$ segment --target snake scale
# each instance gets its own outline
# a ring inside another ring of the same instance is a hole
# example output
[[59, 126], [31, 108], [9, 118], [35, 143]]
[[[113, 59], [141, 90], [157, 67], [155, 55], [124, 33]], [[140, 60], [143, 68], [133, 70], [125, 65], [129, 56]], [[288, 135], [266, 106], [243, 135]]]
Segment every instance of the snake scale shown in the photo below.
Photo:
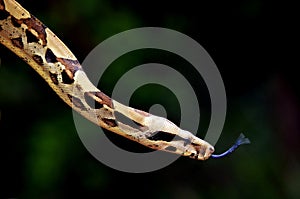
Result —
[[[62, 100], [83, 116], [92, 122], [110, 131], [118, 134], [152, 149], [165, 151], [200, 160], [206, 160], [214, 153], [214, 147], [207, 142], [195, 136], [190, 132], [183, 130], [167, 119], [153, 115], [149, 113], [126, 106], [112, 99], [106, 95], [91, 83], [82, 68], [79, 62], [68, 48], [51, 30], [14, 0], [0, 0], [0, 43], [8, 48], [22, 59], [29, 65], [43, 78]], [[132, 121], [138, 125], [133, 125], [120, 121], [116, 118], [116, 114], [120, 114], [124, 117]], [[176, 136], [176, 139], [170, 140], [157, 139], [157, 134], [168, 135], [160, 137]], [[90, 106], [87, 100], [92, 101], [98, 105], [96, 108]]]

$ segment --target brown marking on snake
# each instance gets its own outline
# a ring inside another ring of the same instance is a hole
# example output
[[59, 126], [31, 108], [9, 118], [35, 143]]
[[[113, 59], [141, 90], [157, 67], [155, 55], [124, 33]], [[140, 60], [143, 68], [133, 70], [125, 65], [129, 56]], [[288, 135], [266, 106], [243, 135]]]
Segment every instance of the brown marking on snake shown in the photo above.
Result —
[[87, 111], [87, 110], [84, 105], [79, 98], [77, 98], [69, 94], [67, 94], [67, 95], [71, 102], [75, 107], [79, 108], [83, 111]]
[[[90, 101], [86, 98], [89, 98], [93, 100], [97, 103], [100, 103], [101, 105], [105, 105], [104, 104], [111, 108], [113, 108], [112, 99], [106, 95], [102, 92], [98, 91], [100, 92], [86, 92], [85, 91], [84, 96], [86, 100], [86, 101]], [[101, 108], [100, 106], [99, 108]]]
[[191, 153], [189, 157], [193, 159], [197, 159], [197, 154], [193, 153]]
[[38, 34], [39, 37], [42, 41], [42, 45], [45, 46], [47, 45], [47, 41], [46, 39], [47, 35], [45, 31], [45, 30], [47, 27], [40, 21], [35, 17], [32, 14], [30, 18], [23, 19], [17, 20], [20, 21], [22, 23], [26, 24], [29, 30], [31, 29], [35, 30]]
[[5, 8], [4, 1], [2, 0], [0, 0], [0, 10], [5, 10]]
[[149, 140], [156, 141], [160, 140], [164, 141], [167, 141], [168, 142], [173, 140], [175, 136], [174, 134], [171, 134], [167, 132], [163, 131], [159, 131], [152, 133], [151, 136], [148, 137]]
[[101, 120], [106, 124], [111, 127], [116, 127], [117, 126], [117, 122], [113, 119], [102, 118]]
[[145, 117], [147, 117], [151, 115], [151, 114], [137, 109], [134, 109], [134, 111]]
[[25, 31], [25, 32], [27, 40], [27, 43], [38, 43], [39, 39], [31, 32], [28, 30]]
[[90, 108], [94, 109], [98, 109], [103, 108], [103, 106], [102, 102], [99, 98], [95, 97], [95, 95], [94, 94], [89, 92], [85, 92], [84, 95], [85, 101], [89, 106]]
[[61, 72], [62, 78], [62, 82], [65, 84], [70, 84], [74, 83], [74, 79], [72, 77], [71, 79], [70, 71], [66, 70], [64, 70]]
[[1, 10], [0, 15], [0, 20], [2, 20], [7, 19], [10, 15], [7, 11], [3, 10]]
[[[0, 10], [0, 20], [5, 20], [6, 19], [10, 16], [9, 13], [3, 10]], [[1, 23], [1, 25], [2, 25], [2, 24]]]
[[29, 64], [30, 61], [29, 60], [27, 57], [21, 57], [22, 60], [28, 64]]
[[71, 78], [69, 79], [73, 79], [75, 74], [78, 70], [81, 70], [81, 66], [79, 62], [77, 61], [79, 60], [74, 60], [63, 58], [58, 58], [60, 57], [56, 58], [56, 60], [65, 66], [67, 75]]
[[24, 45], [21, 37], [17, 38], [15, 38], [11, 39], [13, 45], [21, 49], [23, 49]]
[[[42, 45], [45, 46], [47, 45], [47, 41], [46, 39], [47, 35], [45, 31], [45, 30], [47, 27], [40, 21], [35, 17], [32, 14], [30, 18], [17, 19], [11, 15], [11, 19], [13, 26], [18, 27], [20, 27], [22, 23], [23, 24], [27, 25], [27, 26], [30, 32], [31, 28], [32, 29], [36, 31], [38, 35], [38, 36], [42, 41]], [[10, 15], [6, 10], [5, 12], [4, 7], [5, 6], [1, 5], [1, 10], [4, 10], [4, 15], [6, 15], [10, 16]]]
[[148, 130], [149, 128], [136, 121], [133, 120], [127, 116], [120, 112], [116, 110], [114, 111], [114, 115], [117, 121], [127, 125], [128, 126], [129, 126], [134, 129], [138, 129], [143, 132], [149, 131]]
[[33, 55], [32, 57], [35, 62], [41, 66], [44, 64], [42, 57], [38, 55]]
[[76, 72], [77, 71], [81, 69], [81, 67], [78, 61], [76, 60], [72, 60], [64, 58], [59, 58], [55, 55], [51, 49], [47, 48], [45, 55], [46, 61], [49, 63], [54, 63], [59, 62], [63, 65], [65, 66], [65, 70], [62, 71], [62, 79], [63, 83], [67, 84], [71, 84], [74, 83], [74, 76]]
[[150, 145], [146, 145], [150, 148], [155, 150], [159, 150], [162, 148], [157, 144], [148, 144]]
[[51, 49], [47, 48], [46, 52], [45, 53], [45, 58], [48, 63], [53, 63], [57, 62], [57, 57], [56, 57]]
[[190, 139], [186, 139], [182, 138], [184, 141], [184, 146], [190, 145], [192, 143]]
[[140, 131], [144, 132], [149, 130], [150, 129], [146, 126], [142, 125], [142, 124], [132, 120], [132, 122], [134, 122], [138, 127]]
[[11, 21], [13, 26], [17, 28], [21, 27], [21, 24], [19, 23], [19, 19], [18, 21], [15, 17], [11, 16]]
[[59, 85], [57, 84], [59, 83], [57, 77], [59, 75], [49, 72], [49, 75], [52, 81], [55, 85]]
[[173, 146], [169, 146], [164, 149], [166, 150], [170, 150], [168, 151], [174, 152], [178, 149], [177, 148]]
[[99, 97], [102, 101], [102, 104], [104, 104], [111, 108], [113, 108], [112, 99], [102, 92], [93, 92], [95, 96]]

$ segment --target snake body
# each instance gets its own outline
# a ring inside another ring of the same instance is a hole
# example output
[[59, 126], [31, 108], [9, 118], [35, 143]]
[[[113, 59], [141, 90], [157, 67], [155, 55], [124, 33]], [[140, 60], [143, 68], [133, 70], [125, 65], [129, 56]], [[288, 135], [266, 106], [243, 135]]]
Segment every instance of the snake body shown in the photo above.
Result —
[[[66, 46], [51, 30], [14, 0], [0, 0], [0, 42], [26, 62], [29, 65], [43, 78], [62, 100], [90, 121], [108, 130], [118, 134], [152, 149], [165, 151], [178, 154], [200, 160], [205, 160], [209, 158], [214, 151], [214, 147], [207, 142], [195, 136], [191, 133], [181, 129], [167, 119], [153, 115], [149, 113], [126, 106], [112, 99], [106, 95], [91, 83], [82, 68], [78, 60]], [[138, 125], [132, 125], [116, 119], [116, 114], [120, 114]], [[176, 137], [176, 139], [170, 140], [157, 139], [155, 135], [158, 133]], [[91, 107], [87, 101], [92, 101], [98, 104], [98, 108]]]

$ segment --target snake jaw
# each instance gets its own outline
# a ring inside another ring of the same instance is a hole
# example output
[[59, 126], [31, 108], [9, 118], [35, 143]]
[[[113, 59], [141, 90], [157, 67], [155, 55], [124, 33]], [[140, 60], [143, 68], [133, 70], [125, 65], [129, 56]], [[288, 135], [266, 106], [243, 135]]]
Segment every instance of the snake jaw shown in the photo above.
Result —
[[215, 151], [213, 146], [210, 146], [206, 148], [205, 155], [204, 156], [205, 160], [209, 158], [210, 156], [211, 158], [211, 156], [214, 152]]
[[204, 146], [203, 148], [203, 146], [199, 149], [197, 149], [197, 156], [191, 156], [189, 157], [194, 158], [200, 160], [206, 160], [211, 156], [214, 151], [214, 149], [210, 147], [206, 147]]
[[196, 139], [199, 139], [201, 143], [197, 142], [197, 144], [193, 143], [192, 143], [194, 150], [195, 148], [196, 153], [191, 153], [190, 156], [192, 158], [200, 160], [206, 160], [212, 155], [214, 151], [214, 147], [207, 142], [198, 138]]

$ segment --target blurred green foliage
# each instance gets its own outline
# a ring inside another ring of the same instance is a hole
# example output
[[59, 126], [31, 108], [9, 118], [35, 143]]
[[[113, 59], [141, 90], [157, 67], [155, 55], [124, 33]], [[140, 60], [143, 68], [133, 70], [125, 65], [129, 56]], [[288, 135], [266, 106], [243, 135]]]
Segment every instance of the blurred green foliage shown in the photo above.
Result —
[[[295, 92], [294, 76], [282, 71], [280, 60], [280, 54], [276, 51], [277, 43], [273, 40], [281, 23], [278, 14], [283, 5], [262, 0], [177, 2], [165, 1], [76, 0], [54, 1], [18, 1], [33, 14], [39, 18], [59, 36], [81, 61], [98, 43], [115, 34], [133, 28], [148, 26], [156, 26], [174, 29], [190, 36], [199, 42], [209, 53], [216, 63], [223, 77], [228, 97], [228, 112], [223, 134], [215, 147], [217, 152], [221, 152], [229, 147], [242, 130], [251, 139], [252, 144], [241, 148], [230, 156], [219, 160], [197, 161], [182, 157], [168, 167], [151, 173], [137, 174], [123, 173], [104, 166], [89, 154], [80, 141], [73, 124], [71, 111], [33, 70], [2, 46], [0, 48], [0, 130], [2, 137], [1, 152], [2, 162], [0, 198], [22, 198], [111, 197], [120, 196], [134, 198], [233, 198], [287, 198], [296, 199], [300, 198], [299, 125], [299, 93]], [[172, 65], [180, 70], [184, 63], [168, 54], [161, 52], [140, 51], [132, 53], [116, 61], [99, 84], [99, 88], [110, 94], [118, 78], [133, 66], [151, 61]], [[140, 108], [149, 108], [152, 102], [147, 97], [153, 88], [143, 94], [136, 93], [131, 105]], [[201, 123], [198, 135], [202, 136], [209, 122], [209, 109], [205, 101], [201, 104], [201, 113], [205, 122]], [[187, 78], [198, 92], [200, 102], [206, 86], [198, 84], [200, 80], [194, 74], [187, 72]], [[178, 110], [171, 107], [167, 108], [169, 117], [177, 120]], [[176, 104], [169, 95], [164, 96], [164, 92], [160, 92], [161, 98], [170, 99], [170, 103]], [[125, 142], [121, 137], [119, 142]]]

